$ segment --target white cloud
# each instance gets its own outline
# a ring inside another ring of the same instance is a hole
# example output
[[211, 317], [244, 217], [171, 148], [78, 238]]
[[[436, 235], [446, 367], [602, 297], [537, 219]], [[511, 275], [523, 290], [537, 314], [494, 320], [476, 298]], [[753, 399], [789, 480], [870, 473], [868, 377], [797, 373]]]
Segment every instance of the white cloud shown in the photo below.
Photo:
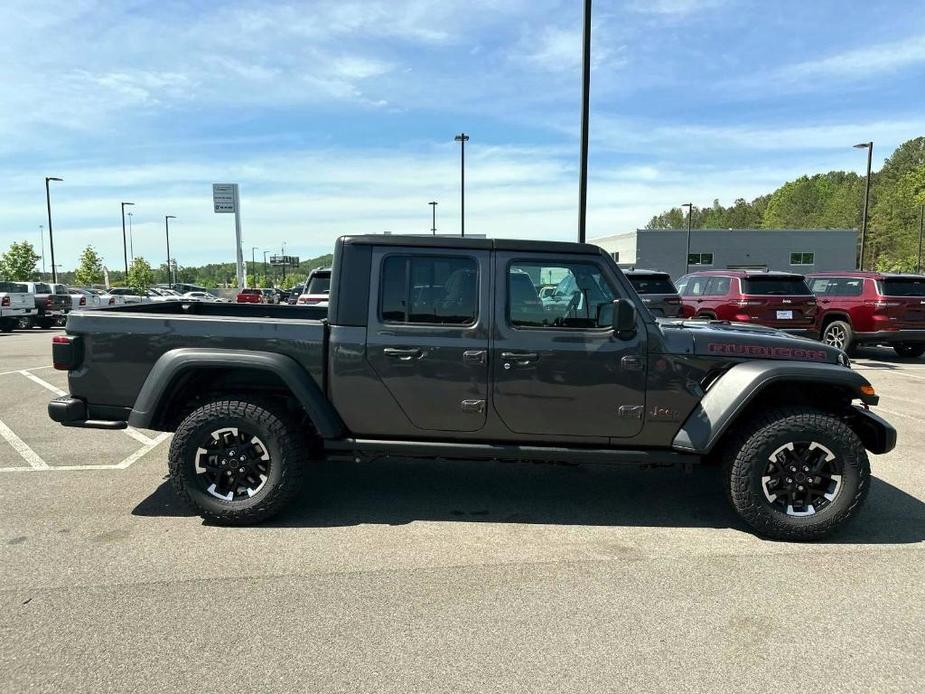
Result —
[[629, 6], [635, 11], [640, 13], [678, 17], [684, 17], [688, 15], [716, 8], [728, 4], [728, 0], [637, 0]]
[[874, 45], [842, 52], [820, 59], [801, 62], [786, 66], [774, 71], [770, 81], [804, 85], [808, 87], [816, 87], [821, 79], [832, 79], [852, 81], [860, 81], [908, 67], [925, 63], [925, 36], [915, 36], [899, 41]]

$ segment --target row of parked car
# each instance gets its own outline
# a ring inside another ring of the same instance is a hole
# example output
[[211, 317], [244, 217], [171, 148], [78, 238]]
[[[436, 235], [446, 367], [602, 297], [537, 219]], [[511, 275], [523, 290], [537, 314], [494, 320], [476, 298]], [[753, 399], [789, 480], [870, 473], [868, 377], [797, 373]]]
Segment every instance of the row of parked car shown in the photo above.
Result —
[[166, 287], [155, 287], [142, 291], [129, 288], [102, 289], [91, 287], [70, 287], [61, 283], [0, 281], [0, 331], [9, 332], [18, 327], [37, 327], [46, 329], [62, 324], [70, 311], [77, 309], [94, 309], [108, 306], [178, 300], [189, 301], [225, 301], [206, 291], [193, 291], [182, 293]]
[[288, 291], [279, 289], [253, 288], [244, 288], [236, 296], [236, 303], [263, 304], [284, 304], [306, 306], [327, 307], [330, 289], [331, 273], [331, 268], [314, 269], [304, 284], [298, 284]]
[[850, 355], [861, 344], [883, 344], [891, 346], [902, 357], [918, 357], [925, 353], [925, 275], [853, 271], [801, 274], [771, 271], [717, 270], [693, 272], [682, 277], [674, 284], [667, 273], [633, 268], [624, 272], [655, 316], [726, 320], [775, 328], [816, 339], [844, 350]]

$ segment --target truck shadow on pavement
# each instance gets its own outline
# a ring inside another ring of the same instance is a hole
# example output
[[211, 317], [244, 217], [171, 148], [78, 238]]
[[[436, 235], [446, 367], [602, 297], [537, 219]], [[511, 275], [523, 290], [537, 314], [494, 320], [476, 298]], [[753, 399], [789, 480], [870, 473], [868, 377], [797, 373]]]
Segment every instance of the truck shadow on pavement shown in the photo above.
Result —
[[[632, 467], [514, 463], [456, 462], [421, 460], [382, 460], [365, 464], [319, 463], [308, 476], [305, 491], [285, 513], [263, 525], [267, 527], [335, 527], [368, 524], [400, 525], [419, 520], [605, 526], [629, 526], [731, 528], [748, 531], [733, 513], [723, 491], [719, 470], [705, 467], [688, 474], [672, 467], [646, 470]], [[854, 521], [824, 542], [871, 544], [913, 543], [925, 540], [925, 502], [874, 476], [868, 502]], [[133, 510], [134, 516], [194, 516], [181, 502], [166, 481]]]

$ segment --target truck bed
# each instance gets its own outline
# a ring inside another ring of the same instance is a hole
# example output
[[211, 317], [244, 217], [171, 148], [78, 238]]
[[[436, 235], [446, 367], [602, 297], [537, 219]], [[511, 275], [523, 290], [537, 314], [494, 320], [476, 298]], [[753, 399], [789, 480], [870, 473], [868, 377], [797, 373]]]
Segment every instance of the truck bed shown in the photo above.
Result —
[[284, 305], [163, 302], [157, 303], [115, 306], [89, 311], [73, 311], [68, 317], [67, 332], [80, 337], [84, 358], [80, 369], [70, 372], [69, 381], [72, 395], [83, 398], [93, 404], [92, 417], [125, 418], [145, 380], [158, 358], [169, 350], [183, 348], [269, 351], [291, 357], [305, 369], [319, 385], [323, 385], [325, 337], [327, 309]]

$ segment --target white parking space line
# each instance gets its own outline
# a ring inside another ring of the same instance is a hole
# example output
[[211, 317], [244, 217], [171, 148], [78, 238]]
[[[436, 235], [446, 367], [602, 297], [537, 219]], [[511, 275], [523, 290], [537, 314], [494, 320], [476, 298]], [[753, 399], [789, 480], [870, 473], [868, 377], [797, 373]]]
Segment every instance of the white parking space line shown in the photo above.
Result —
[[925, 423], [925, 418], [922, 418], [884, 408], [878, 405], [875, 410], [891, 416], [897, 416], [903, 418], [910, 419], [918, 422]]
[[31, 467], [29, 468], [0, 468], [6, 470], [47, 470], [51, 467], [30, 447], [5, 424], [0, 420], [0, 436], [8, 442]]
[[[63, 396], [67, 394], [65, 391], [42, 379], [27, 370], [20, 370], [18, 373], [35, 383], [45, 388], [59, 396]], [[150, 445], [154, 440], [132, 427], [128, 427], [121, 431], [141, 444]]]
[[55, 368], [51, 365], [45, 365], [47, 366], [31, 367], [24, 369], [20, 369], [8, 371], [0, 372], [0, 376], [14, 374], [18, 374], [24, 371], [34, 371], [46, 369], [50, 369]]
[[[27, 449], [43, 467], [39, 467], [27, 458], [32, 467], [16, 467], [0, 468], [0, 472], [16, 472], [49, 471], [55, 472], [66, 471], [117, 470], [125, 470], [171, 436], [169, 432], [163, 432], [153, 439], [149, 439], [150, 443], [133, 453], [117, 464], [98, 464], [59, 466], [49, 466], [36, 455], [12, 432], [6, 429], [9, 433]], [[0, 434], [6, 438], [4, 431], [5, 425], [0, 421]], [[19, 450], [13, 440], [7, 439], [13, 446]]]
[[24, 376], [35, 383], [45, 388], [59, 396], [65, 396], [66, 392], [26, 370], [20, 370], [18, 373]]

